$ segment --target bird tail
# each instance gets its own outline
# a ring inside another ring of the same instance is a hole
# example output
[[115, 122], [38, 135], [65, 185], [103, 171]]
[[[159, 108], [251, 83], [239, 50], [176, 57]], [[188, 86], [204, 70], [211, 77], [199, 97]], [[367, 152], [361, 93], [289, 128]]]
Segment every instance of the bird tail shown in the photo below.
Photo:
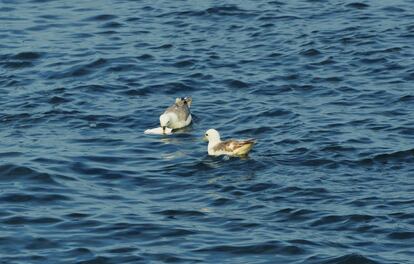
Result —
[[236, 154], [239, 155], [247, 155], [253, 147], [256, 142], [256, 140], [254, 139], [248, 139], [241, 142], [239, 142], [243, 145], [238, 149], [237, 148]]
[[191, 107], [192, 99], [192, 97], [178, 97], [175, 102], [176, 104], [182, 106], [183, 104], [187, 104], [189, 108]]
[[189, 108], [191, 107], [192, 99], [192, 97], [185, 97], [184, 100], [186, 104], [187, 104]]

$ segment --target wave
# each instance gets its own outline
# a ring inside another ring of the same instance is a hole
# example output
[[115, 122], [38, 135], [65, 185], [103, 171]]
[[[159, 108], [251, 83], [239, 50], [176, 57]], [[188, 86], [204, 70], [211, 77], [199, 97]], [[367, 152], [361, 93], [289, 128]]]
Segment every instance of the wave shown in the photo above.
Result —
[[248, 255], [259, 254], [263, 256], [265, 254], [274, 255], [272, 254], [285, 255], [300, 255], [305, 253], [304, 249], [300, 247], [292, 245], [287, 245], [278, 241], [268, 241], [266, 242], [253, 244], [241, 245], [221, 245], [201, 248], [194, 251], [197, 252], [204, 252], [223, 254], [223, 253], [235, 255]]
[[51, 185], [58, 186], [60, 185], [56, 179], [56, 178], [60, 176], [37, 171], [28, 167], [21, 166], [12, 164], [5, 164], [0, 166], [0, 174], [2, 175], [0, 178], [0, 182], [26, 182], [29, 184], [30, 182], [39, 184], [44, 185]]
[[365, 9], [369, 7], [369, 5], [364, 3], [358, 2], [352, 2], [354, 3], [350, 3], [345, 6], [348, 7], [358, 9]]
[[257, 15], [255, 12], [239, 8], [237, 5], [233, 5], [229, 4], [230, 5], [226, 5], [216, 6], [210, 7], [203, 10], [190, 10], [174, 12], [168, 12], [158, 15], [158, 17], [175, 17], [173, 18], [182, 17], [204, 17], [215, 16], [232, 17], [232, 16], [244, 18], [252, 17]]
[[[382, 164], [399, 162], [409, 163], [413, 161], [414, 161], [414, 148], [410, 149], [401, 151], [397, 151], [389, 153], [379, 154], [373, 155], [372, 157], [360, 159], [361, 160], [356, 160], [355, 162], [360, 164], [367, 165], [375, 163], [382, 163]], [[346, 161], [349, 162], [351, 161]]]

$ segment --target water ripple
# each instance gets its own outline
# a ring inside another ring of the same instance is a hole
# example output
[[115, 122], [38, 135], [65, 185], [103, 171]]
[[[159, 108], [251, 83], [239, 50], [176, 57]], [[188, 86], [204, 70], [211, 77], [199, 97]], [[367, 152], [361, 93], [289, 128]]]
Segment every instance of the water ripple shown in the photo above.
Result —
[[[2, 1], [2, 17], [0, 67], [0, 187], [0, 254], [4, 263], [276, 263], [412, 263], [413, 206], [414, 118], [412, 83], [414, 71], [412, 64], [414, 27], [409, 12], [413, 6], [407, 1], [284, 1], [263, 0], [220, 3], [211, 1], [151, 3], [146, 1], [118, 1], [105, 6], [84, 1], [38, 0], [16, 2]], [[143, 130], [159, 126], [158, 116], [176, 97], [193, 96], [193, 125], [170, 136], [143, 135]], [[202, 137], [207, 128], [218, 128], [223, 138], [256, 138], [257, 142], [250, 156], [245, 158], [210, 157]]]

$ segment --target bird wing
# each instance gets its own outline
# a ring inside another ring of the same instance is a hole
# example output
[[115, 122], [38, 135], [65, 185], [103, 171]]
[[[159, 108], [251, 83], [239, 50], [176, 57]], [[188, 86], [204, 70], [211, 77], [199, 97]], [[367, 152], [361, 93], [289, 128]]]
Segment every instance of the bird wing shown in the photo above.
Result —
[[239, 149], [240, 149], [247, 146], [245, 145], [252, 145], [256, 142], [255, 141], [254, 139], [249, 139], [245, 140], [231, 140], [223, 141], [216, 145], [214, 148], [215, 151], [222, 151], [231, 153], [235, 153]]
[[177, 104], [177, 102], [175, 103], [166, 109], [165, 114], [170, 113], [174, 113], [180, 121], [181, 120], [187, 120], [187, 119], [190, 114], [190, 110], [187, 104], [186, 103], [178, 102]]

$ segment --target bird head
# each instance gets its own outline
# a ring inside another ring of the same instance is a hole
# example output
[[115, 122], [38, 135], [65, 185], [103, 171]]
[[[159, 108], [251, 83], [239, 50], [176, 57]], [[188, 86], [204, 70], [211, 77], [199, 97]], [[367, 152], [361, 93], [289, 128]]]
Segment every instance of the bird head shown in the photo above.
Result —
[[213, 142], [220, 141], [220, 136], [218, 131], [214, 129], [210, 129], [205, 132], [205, 140], [206, 138], [209, 142]]
[[169, 128], [170, 122], [170, 117], [168, 115], [164, 114], [160, 116], [160, 126], [162, 127], [164, 134], [165, 132], [165, 130], [168, 126]]

